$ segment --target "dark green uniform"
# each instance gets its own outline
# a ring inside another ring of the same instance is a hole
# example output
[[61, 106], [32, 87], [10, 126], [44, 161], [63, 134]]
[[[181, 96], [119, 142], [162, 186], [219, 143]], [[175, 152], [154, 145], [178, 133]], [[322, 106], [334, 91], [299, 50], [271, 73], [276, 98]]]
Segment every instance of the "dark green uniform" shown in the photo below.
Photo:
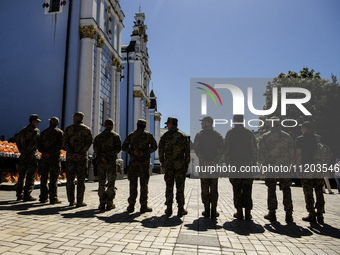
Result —
[[[289, 166], [294, 163], [294, 144], [293, 140], [289, 134], [283, 131], [277, 127], [266, 133], [262, 136], [259, 145], [258, 161], [260, 165], [283, 166]], [[265, 179], [265, 182], [268, 188], [268, 196], [267, 203], [269, 211], [274, 211], [277, 209], [278, 205], [276, 194], [276, 185], [278, 180], [282, 189], [283, 195], [283, 200], [284, 210], [287, 212], [292, 212], [293, 208], [291, 194], [291, 189], [290, 187], [292, 183], [291, 179], [287, 178], [280, 178], [280, 174], [276, 174]]]
[[[194, 148], [195, 152], [199, 159], [199, 165], [202, 166], [216, 165], [219, 161], [223, 155], [224, 144], [223, 139], [220, 133], [215, 130], [211, 127], [206, 127], [202, 130], [196, 134], [194, 141]], [[211, 206], [211, 210], [216, 216], [216, 209], [218, 198], [218, 176], [209, 174], [211, 175], [207, 178], [201, 178], [201, 196], [205, 209], [205, 215], [210, 216], [210, 204]]]
[[[57, 189], [57, 185], [58, 179], [61, 169], [61, 164], [60, 151], [63, 147], [63, 131], [56, 127], [51, 126], [43, 131], [42, 132], [40, 137], [38, 140], [38, 150], [42, 153], [42, 157], [39, 166], [39, 172], [41, 176], [40, 183], [40, 192], [41, 190], [40, 199], [41, 202], [45, 202], [49, 197], [51, 204], [58, 200]], [[47, 181], [49, 177], [49, 186], [48, 188]]]
[[[307, 211], [310, 213], [314, 212], [315, 209], [317, 209], [317, 212], [321, 214], [325, 213], [324, 205], [325, 205], [324, 197], [323, 192], [324, 178], [302, 178], [302, 184], [305, 198], [306, 206]], [[300, 136], [296, 139], [296, 149], [301, 149], [302, 158], [301, 163], [302, 165], [309, 164], [314, 164], [314, 150], [316, 146], [316, 138], [313, 132], [306, 132], [304, 135]], [[316, 203], [315, 202], [313, 194], [313, 190], [315, 191]]]
[[[235, 125], [235, 127], [229, 130], [226, 135], [225, 140], [225, 159], [227, 165], [235, 166], [239, 170], [241, 166], [250, 166], [256, 164], [257, 150], [257, 146], [255, 137], [252, 131], [246, 128], [242, 125]], [[234, 201], [234, 205], [237, 209], [241, 208], [245, 208], [247, 210], [251, 210], [253, 206], [252, 199], [252, 189], [253, 179], [246, 174], [242, 175], [238, 173], [233, 176], [231, 175], [230, 181], [233, 186]]]
[[[76, 123], [66, 128], [64, 135], [64, 146], [66, 150], [66, 171], [67, 183], [66, 187], [68, 200], [71, 204], [75, 202], [75, 177], [77, 177], [77, 204], [81, 204], [83, 203], [85, 188], [85, 179], [87, 175], [88, 161], [88, 150], [92, 143], [92, 135], [91, 130], [81, 122], [80, 123]], [[79, 159], [75, 159], [74, 157], [75, 153], [79, 155]]]
[[[100, 201], [100, 206], [104, 207], [106, 203], [109, 210], [113, 204], [113, 200], [115, 196], [116, 165], [117, 154], [121, 151], [121, 140], [119, 135], [115, 132], [108, 128], [101, 133], [95, 137], [93, 147], [96, 156], [98, 168], [97, 173], [99, 185], [98, 189], [98, 193]], [[106, 181], [108, 182], [107, 189], [106, 187]]]
[[[150, 162], [150, 154], [157, 150], [157, 143], [153, 135], [149, 132], [144, 130], [144, 128], [139, 128], [127, 136], [122, 146], [122, 150], [130, 155], [128, 170], [128, 178], [130, 182], [130, 196], [128, 199], [129, 207], [134, 208], [137, 196], [138, 176], [140, 179], [140, 200], [141, 208], [146, 208], [148, 200], [148, 184], [150, 176], [149, 172]], [[141, 152], [141, 156], [135, 155], [135, 151]]]
[[[29, 125], [20, 130], [16, 143], [20, 153], [21, 154], [18, 165], [19, 176], [17, 184], [17, 200], [21, 200], [24, 195], [24, 200], [28, 199], [31, 195], [34, 188], [34, 180], [37, 170], [38, 166], [37, 151], [38, 153], [37, 147], [37, 143], [40, 133], [39, 129], [34, 126], [33, 124], [29, 124]], [[24, 187], [25, 174], [26, 176], [25, 187]]]
[[173, 202], [173, 190], [174, 184], [176, 181], [176, 198], [179, 208], [184, 206], [185, 202], [184, 196], [185, 180], [188, 167], [190, 160], [190, 146], [188, 137], [182, 132], [178, 128], [173, 128], [166, 132], [161, 138], [159, 144], [159, 158], [162, 168], [166, 169], [164, 178], [166, 183], [166, 204], [169, 208]]

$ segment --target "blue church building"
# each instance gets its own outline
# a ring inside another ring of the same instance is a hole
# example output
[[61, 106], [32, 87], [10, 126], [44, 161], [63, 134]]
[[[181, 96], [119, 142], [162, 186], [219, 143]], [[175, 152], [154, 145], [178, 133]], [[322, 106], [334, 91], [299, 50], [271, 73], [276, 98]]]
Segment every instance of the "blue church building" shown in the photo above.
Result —
[[[20, 0], [16, 1], [3, 1], [0, 11], [0, 37], [1, 59], [0, 66], [1, 70], [0, 83], [1, 93], [0, 108], [2, 112], [2, 119], [0, 127], [0, 134], [5, 136], [6, 140], [28, 124], [28, 116], [33, 113], [39, 114], [41, 121], [38, 127], [41, 131], [48, 127], [50, 117], [55, 116], [60, 119], [60, 128], [64, 130], [67, 126], [72, 124], [72, 116], [75, 111], [80, 111], [85, 114], [84, 123], [91, 128], [94, 136], [102, 131], [105, 119], [112, 118], [115, 123], [115, 131], [122, 135], [122, 141], [135, 127], [133, 123], [139, 118], [145, 118], [148, 123], [147, 129], [157, 136], [156, 126], [159, 125], [160, 115], [156, 110], [155, 96], [151, 93], [149, 88], [151, 72], [148, 66], [148, 57], [146, 45], [147, 39], [144, 13], [138, 12], [135, 17], [136, 21], [129, 46], [122, 47], [123, 22], [125, 17], [120, 5], [120, 0], [37, 0], [31, 1]], [[135, 47], [131, 46], [135, 41]], [[135, 73], [139, 70], [139, 76]]]

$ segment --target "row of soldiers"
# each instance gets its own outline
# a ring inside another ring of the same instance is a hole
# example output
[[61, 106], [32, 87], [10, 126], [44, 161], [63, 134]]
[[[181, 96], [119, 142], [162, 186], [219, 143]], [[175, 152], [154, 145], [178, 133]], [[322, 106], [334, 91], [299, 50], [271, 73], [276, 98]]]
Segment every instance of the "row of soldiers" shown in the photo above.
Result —
[[[233, 118], [234, 127], [227, 132], [224, 142], [220, 133], [213, 129], [213, 119], [209, 116], [204, 117], [201, 121], [202, 129], [196, 136], [194, 142], [194, 148], [199, 160], [200, 166], [215, 166], [223, 156], [227, 165], [235, 166], [237, 170], [245, 166], [255, 166], [257, 162], [261, 165], [283, 166], [315, 164], [314, 151], [317, 145], [316, 141], [317, 137], [310, 122], [304, 122], [301, 126], [302, 135], [297, 138], [295, 149], [293, 140], [289, 134], [281, 130], [280, 120], [276, 117], [271, 118], [270, 132], [265, 133], [261, 138], [257, 147], [256, 139], [252, 131], [244, 127], [244, 122], [243, 115], [235, 115]], [[324, 223], [324, 204], [323, 190], [324, 178], [303, 178], [302, 183], [308, 216], [301, 218], [305, 221], [312, 222]], [[278, 205], [276, 194], [276, 184], [279, 181], [283, 194], [283, 203], [286, 214], [285, 222], [293, 222], [293, 207], [291, 193], [291, 188], [292, 180], [287, 178], [282, 178], [278, 175], [265, 179], [265, 183], [267, 187], [268, 195], [267, 203], [268, 211], [264, 218], [271, 221], [276, 221], [276, 212]], [[252, 188], [253, 180], [250, 176], [244, 175], [240, 178], [240, 171], [235, 174], [231, 174], [229, 179], [233, 187], [234, 205], [237, 211], [232, 215], [238, 219], [252, 219], [251, 212], [253, 207], [252, 196]], [[202, 214], [206, 217], [218, 217], [216, 210], [218, 196], [218, 178], [201, 178], [202, 201], [205, 209]], [[315, 190], [316, 198], [316, 204], [313, 195], [313, 190]]]
[[[37, 167], [36, 153], [38, 148], [42, 155], [39, 168], [41, 176], [41, 189], [40, 202], [45, 203], [49, 197], [51, 204], [60, 203], [57, 196], [57, 177], [60, 171], [60, 149], [64, 147], [67, 152], [66, 162], [67, 190], [67, 195], [70, 206], [87, 206], [84, 202], [85, 180], [87, 172], [87, 152], [92, 143], [92, 137], [91, 130], [82, 122], [84, 114], [77, 111], [73, 116], [74, 124], [66, 128], [65, 133], [57, 128], [59, 122], [56, 117], [50, 118], [50, 127], [39, 134], [37, 127], [40, 121], [37, 114], [30, 115], [30, 124], [20, 131], [17, 144], [21, 154], [19, 166], [19, 180], [17, 186], [17, 200], [32, 201], [36, 199], [31, 196], [34, 174]], [[261, 164], [279, 165], [300, 164], [313, 164], [313, 148], [315, 141], [311, 124], [306, 122], [301, 127], [303, 135], [297, 138], [295, 155], [294, 143], [290, 135], [281, 130], [278, 119], [274, 117], [276, 121], [272, 121], [271, 130], [262, 136], [258, 149], [255, 137], [252, 131], [243, 127], [243, 115], [234, 115], [234, 128], [228, 131], [224, 141], [220, 133], [212, 128], [213, 119], [207, 116], [201, 120], [202, 129], [196, 136], [194, 142], [194, 148], [199, 160], [200, 165], [205, 166], [215, 165], [224, 156], [227, 164], [238, 167], [255, 165], [257, 161]], [[145, 130], [146, 121], [141, 119], [137, 121], [137, 129], [128, 135], [122, 145], [119, 134], [113, 131], [113, 121], [109, 118], [105, 123], [105, 130], [94, 138], [93, 148], [97, 158], [99, 187], [98, 191], [99, 199], [99, 209], [105, 209], [109, 210], [115, 208], [113, 201], [115, 194], [116, 166], [117, 154], [122, 150], [130, 155], [130, 159], [127, 173], [130, 184], [130, 193], [127, 210], [130, 213], [134, 211], [137, 195], [137, 184], [140, 177], [140, 213], [153, 211], [148, 205], [148, 189], [150, 154], [157, 150], [157, 142], [151, 133]], [[173, 205], [173, 187], [176, 182], [176, 198], [178, 205], [178, 215], [185, 215], [184, 185], [190, 159], [190, 142], [187, 136], [177, 128], [179, 121], [175, 118], [169, 117], [166, 123], [168, 131], [161, 137], [158, 148], [159, 156], [166, 185], [166, 214], [171, 216]], [[302, 179], [308, 216], [302, 219], [306, 221], [323, 223], [324, 203], [322, 187], [324, 179]], [[236, 209], [234, 217], [238, 219], [251, 219], [253, 178], [239, 178], [231, 176], [230, 181], [233, 187], [234, 205]], [[283, 179], [269, 178], [265, 181], [268, 188], [268, 214], [263, 217], [271, 221], [276, 221], [277, 200], [276, 195], [276, 184], [278, 180], [283, 190], [283, 201], [287, 222], [293, 222], [293, 208], [290, 189], [291, 179]], [[204, 206], [203, 217], [218, 217], [217, 207], [218, 195], [218, 178], [201, 178], [201, 195]], [[75, 177], [77, 177], [77, 196], [75, 202]], [[313, 189], [315, 189], [317, 202], [314, 206]], [[50, 173], [50, 179], [49, 190], [46, 182]], [[23, 181], [27, 173], [25, 188], [23, 190]]]
[[[87, 206], [84, 201], [85, 181], [88, 165], [88, 151], [92, 142], [98, 168], [98, 180], [99, 210], [116, 208], [113, 202], [115, 196], [116, 164], [117, 154], [122, 150], [130, 155], [130, 159], [127, 173], [130, 184], [130, 195], [128, 199], [129, 206], [127, 208], [128, 213], [134, 211], [137, 195], [138, 178], [140, 178], [140, 195], [141, 213], [149, 212], [153, 210], [148, 205], [148, 189], [150, 154], [157, 150], [157, 143], [153, 135], [145, 130], [147, 121], [140, 119], [137, 123], [137, 129], [128, 135], [122, 145], [120, 135], [113, 131], [114, 122], [110, 119], [105, 120], [105, 130], [93, 139], [91, 131], [83, 122], [84, 113], [76, 112], [73, 116], [73, 125], [68, 126], [64, 132], [58, 128], [59, 122], [57, 117], [50, 118], [50, 127], [41, 132], [37, 127], [41, 120], [37, 114], [30, 115], [29, 125], [20, 130], [17, 140], [17, 145], [21, 154], [18, 165], [19, 175], [17, 186], [17, 201], [36, 201], [31, 195], [34, 185], [34, 179], [37, 169], [41, 177], [40, 202], [54, 204], [61, 203], [57, 194], [57, 181], [61, 168], [60, 151], [63, 147], [66, 151], [66, 159], [67, 197], [70, 206]], [[168, 130], [162, 137], [159, 144], [159, 153], [162, 166], [162, 172], [165, 173], [167, 214], [172, 214], [173, 191], [174, 182], [176, 181], [177, 192], [176, 197], [178, 204], [178, 215], [184, 215], [188, 212], [184, 208], [184, 183], [190, 159], [190, 145], [188, 137], [177, 128], [178, 120], [170, 117], [166, 123]], [[42, 155], [38, 165], [37, 154], [39, 150]], [[75, 196], [75, 178], [77, 178], [77, 193]], [[27, 180], [24, 185], [25, 175]], [[50, 180], [48, 186], [48, 176]]]

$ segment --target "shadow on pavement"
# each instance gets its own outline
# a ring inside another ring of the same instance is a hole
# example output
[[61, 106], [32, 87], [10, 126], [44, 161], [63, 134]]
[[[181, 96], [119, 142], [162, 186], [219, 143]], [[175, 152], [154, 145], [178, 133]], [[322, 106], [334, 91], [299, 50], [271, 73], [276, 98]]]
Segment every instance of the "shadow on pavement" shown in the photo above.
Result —
[[142, 220], [141, 222], [144, 227], [150, 228], [167, 227], [171, 227], [181, 225], [183, 222], [180, 217], [177, 216], [169, 217], [165, 215], [163, 215], [159, 217], [155, 216], [153, 216], [149, 218]]
[[0, 204], [0, 211], [3, 210], [20, 211], [24, 211], [29, 209], [32, 208], [39, 207], [47, 205], [46, 204], [38, 202], [24, 202], [20, 201], [10, 200], [8, 201], [1, 201]]
[[105, 223], [110, 223], [121, 222], [121, 223], [125, 222], [129, 223], [130, 222], [138, 222], [138, 221], [134, 219], [137, 218], [139, 215], [140, 217], [140, 212], [136, 212], [132, 214], [130, 214], [126, 211], [124, 212], [115, 214], [111, 216], [107, 217], [101, 216], [97, 216], [98, 219], [107, 222]]
[[327, 224], [320, 225], [315, 223], [311, 223], [309, 229], [315, 233], [321, 235], [329, 236], [331, 237], [340, 239], [340, 229], [336, 228], [333, 227]]
[[192, 224], [185, 224], [184, 226], [188, 228], [189, 230], [200, 231], [206, 231], [209, 229], [221, 229], [222, 227], [223, 226], [216, 225], [217, 221], [216, 219], [201, 217], [195, 220], [194, 220]]
[[268, 231], [283, 235], [289, 236], [290, 237], [299, 238], [303, 236], [309, 236], [313, 235], [313, 233], [307, 229], [297, 225], [293, 222], [286, 225], [282, 225], [278, 222], [271, 222], [273, 223], [265, 224], [264, 226]]
[[50, 207], [42, 208], [35, 210], [30, 210], [22, 212], [18, 212], [18, 214], [23, 215], [53, 215], [60, 214], [60, 212], [65, 211], [72, 209], [74, 209], [74, 207], [64, 206], [59, 206], [57, 207]]
[[240, 235], [248, 235], [257, 233], [261, 233], [265, 232], [264, 228], [259, 224], [254, 223], [252, 220], [242, 220], [234, 219], [233, 221], [229, 222], [225, 222], [225, 224], [223, 226], [224, 229], [228, 231], [232, 231]]
[[[93, 218], [97, 213], [101, 213], [101, 211], [97, 209], [87, 209], [89, 210], [85, 210], [77, 211], [73, 213], [64, 213], [60, 215], [64, 217], [65, 218]], [[68, 207], [71, 209], [75, 209], [75, 207]]]

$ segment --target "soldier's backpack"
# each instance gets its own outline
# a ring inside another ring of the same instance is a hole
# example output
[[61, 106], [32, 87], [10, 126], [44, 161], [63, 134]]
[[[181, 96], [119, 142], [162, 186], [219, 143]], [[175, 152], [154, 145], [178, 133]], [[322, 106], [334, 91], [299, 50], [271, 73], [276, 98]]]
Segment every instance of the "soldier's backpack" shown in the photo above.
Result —
[[323, 143], [322, 139], [320, 135], [315, 134], [316, 140], [316, 146], [314, 152], [314, 162], [317, 164], [330, 164], [332, 159], [333, 154], [332, 153], [330, 147]]

